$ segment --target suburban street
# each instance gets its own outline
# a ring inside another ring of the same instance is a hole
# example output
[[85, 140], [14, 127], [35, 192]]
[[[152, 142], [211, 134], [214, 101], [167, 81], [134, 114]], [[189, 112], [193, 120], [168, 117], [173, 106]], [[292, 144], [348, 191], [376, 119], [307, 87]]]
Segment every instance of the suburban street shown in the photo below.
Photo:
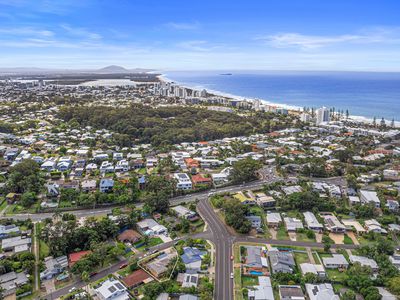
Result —
[[[233, 254], [233, 245], [238, 242], [245, 243], [265, 243], [285, 246], [318, 247], [323, 248], [323, 243], [267, 239], [241, 235], [231, 233], [208, 201], [210, 194], [229, 192], [237, 192], [246, 189], [254, 189], [261, 188], [264, 184], [278, 181], [283, 179], [275, 175], [274, 166], [263, 170], [262, 180], [259, 180], [244, 184], [219, 188], [213, 190], [176, 197], [170, 200], [170, 205], [173, 206], [183, 203], [198, 201], [197, 210], [207, 225], [207, 230], [201, 233], [189, 236], [192, 238], [201, 238], [209, 240], [214, 244], [215, 254], [215, 278], [214, 299], [223, 300], [230, 300], [234, 298], [234, 280], [230, 278], [233, 271], [233, 261], [230, 259]], [[99, 208], [97, 209], [68, 211], [78, 217], [98, 216], [111, 213], [112, 208]], [[113, 265], [102, 270], [95, 275], [91, 277], [90, 281], [93, 282], [119, 270], [120, 266], [129, 262], [126, 258]], [[72, 287], [81, 288], [87, 284], [79, 280], [70, 285], [46, 295], [44, 299], [55, 299], [63, 295], [67, 294]], [[35, 222], [52, 217], [54, 213], [43, 213], [39, 214], [19, 214], [11, 216], [16, 219], [31, 219]], [[150, 253], [156, 250], [161, 251], [170, 247], [180, 239], [178, 239], [152, 247], [147, 251]], [[356, 249], [357, 245], [337, 245], [333, 244], [331, 248]], [[135, 207], [140, 208], [144, 205], [139, 204]], [[335, 178], [335, 181], [340, 181], [340, 178]]]

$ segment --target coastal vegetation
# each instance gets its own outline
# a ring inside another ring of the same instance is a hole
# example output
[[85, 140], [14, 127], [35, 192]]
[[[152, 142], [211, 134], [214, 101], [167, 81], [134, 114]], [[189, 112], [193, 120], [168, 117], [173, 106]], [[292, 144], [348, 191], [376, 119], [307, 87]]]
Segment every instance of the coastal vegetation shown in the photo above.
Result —
[[118, 133], [114, 138], [119, 146], [130, 146], [135, 140], [141, 143], [150, 143], [156, 146], [170, 145], [182, 142], [207, 141], [229, 137], [245, 136], [256, 133], [263, 133], [285, 128], [291, 123], [290, 117], [269, 113], [258, 112], [247, 116], [243, 116], [233, 113], [213, 111], [202, 108], [188, 107], [150, 107], [136, 104], [123, 108], [114, 108], [99, 106], [92, 107], [72, 106], [65, 106], [60, 109], [58, 116], [65, 121], [78, 127], [91, 126], [101, 129], [105, 128]]

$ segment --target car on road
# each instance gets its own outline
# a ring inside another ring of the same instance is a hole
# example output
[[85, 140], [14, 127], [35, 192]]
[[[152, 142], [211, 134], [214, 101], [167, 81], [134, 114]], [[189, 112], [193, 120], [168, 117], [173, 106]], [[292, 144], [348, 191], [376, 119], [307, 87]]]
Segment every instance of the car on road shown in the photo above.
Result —
[[127, 267], [128, 264], [126, 263], [122, 264], [119, 266], [119, 269], [123, 269], [123, 268]]
[[91, 272], [89, 276], [92, 277], [98, 274], [97, 272], [92, 272], [92, 274]]
[[68, 292], [71, 293], [76, 290], [76, 287], [73, 287], [69, 289]]
[[232, 272], [230, 275], [231, 280], [232, 279], [234, 278], [234, 274]]
[[233, 256], [232, 254], [230, 258], [232, 261], [234, 257]]

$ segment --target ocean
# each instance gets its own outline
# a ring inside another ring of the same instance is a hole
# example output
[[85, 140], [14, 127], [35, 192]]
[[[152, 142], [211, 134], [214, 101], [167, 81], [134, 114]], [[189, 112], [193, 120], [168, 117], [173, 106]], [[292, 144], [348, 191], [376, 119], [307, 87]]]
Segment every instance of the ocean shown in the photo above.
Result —
[[383, 117], [389, 121], [393, 118], [400, 122], [400, 73], [356, 72], [285, 72], [277, 71], [273, 72], [251, 71], [225, 71], [176, 71], [166, 72], [162, 75], [168, 79], [189, 87], [207, 90], [251, 99], [257, 98], [272, 103], [303, 108], [304, 107], [335, 107], [336, 111], [348, 109], [351, 115], [371, 118], [375, 117], [379, 119]]

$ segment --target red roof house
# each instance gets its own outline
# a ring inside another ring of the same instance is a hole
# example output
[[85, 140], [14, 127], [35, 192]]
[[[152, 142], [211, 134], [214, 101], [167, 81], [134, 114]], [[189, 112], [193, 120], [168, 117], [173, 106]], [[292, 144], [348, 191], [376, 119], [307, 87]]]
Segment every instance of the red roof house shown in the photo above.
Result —
[[87, 250], [89, 251], [82, 251], [69, 254], [69, 267], [71, 267], [84, 256], [91, 253], [91, 251]]

